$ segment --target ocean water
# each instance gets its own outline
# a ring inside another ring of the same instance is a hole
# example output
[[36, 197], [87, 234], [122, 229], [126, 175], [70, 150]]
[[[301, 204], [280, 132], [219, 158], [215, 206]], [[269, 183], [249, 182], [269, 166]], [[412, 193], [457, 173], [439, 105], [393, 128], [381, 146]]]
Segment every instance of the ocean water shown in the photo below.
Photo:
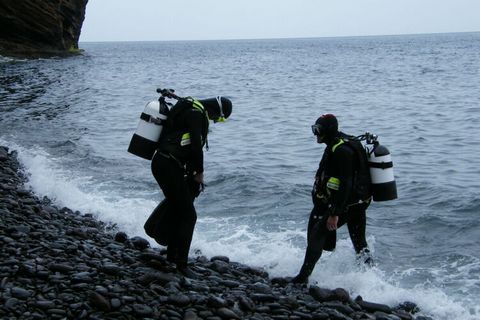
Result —
[[147, 101], [157, 99], [156, 87], [174, 88], [179, 95], [207, 98], [223, 94], [234, 102], [234, 112], [228, 122], [212, 125], [209, 137], [210, 150], [205, 155], [207, 189], [196, 202], [198, 217], [191, 254], [228, 255], [233, 260], [265, 268], [273, 276], [293, 276], [300, 269], [306, 243], [306, 227], [311, 206], [310, 189], [324, 147], [315, 142], [309, 126], [323, 113], [336, 113], [342, 130], [350, 134], [375, 133], [392, 154], [399, 197], [396, 201], [373, 203], [368, 210], [367, 236], [377, 264], [370, 270], [358, 265], [345, 227], [340, 229], [337, 250], [322, 257], [311, 278], [311, 282], [328, 288], [345, 287], [353, 296], [362, 295], [363, 299], [394, 305], [407, 300], [416, 302], [424, 314], [439, 319], [480, 319], [480, 195], [480, 33], [405, 36], [225, 41], [98, 43], [81, 43], [84, 53], [76, 57], [27, 60], [0, 57], [0, 144], [16, 150], [29, 176], [28, 186], [40, 196], [48, 196], [61, 206], [95, 214], [99, 219], [116, 224], [130, 235], [145, 236], [142, 225], [163, 196], [150, 172], [150, 163], [125, 151]]

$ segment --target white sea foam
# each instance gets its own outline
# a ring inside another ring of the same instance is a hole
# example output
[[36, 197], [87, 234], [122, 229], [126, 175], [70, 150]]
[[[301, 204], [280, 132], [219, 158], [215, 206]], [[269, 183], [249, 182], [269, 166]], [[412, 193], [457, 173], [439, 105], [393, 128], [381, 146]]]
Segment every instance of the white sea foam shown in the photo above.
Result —
[[40, 148], [25, 149], [14, 143], [8, 143], [0, 138], [0, 144], [5, 145], [17, 151], [19, 160], [25, 168], [28, 179], [26, 186], [41, 197], [45, 196], [53, 200], [57, 206], [65, 206], [83, 213], [93, 213], [98, 219], [110, 223], [115, 223], [128, 234], [144, 236], [143, 223], [156, 205], [153, 201], [134, 197], [127, 199], [113, 195], [109, 191], [97, 192], [95, 182], [91, 177], [78, 175], [62, 166], [59, 160], [51, 157], [47, 152]]
[[[103, 221], [115, 223], [130, 236], [145, 236], [142, 225], [157, 203], [137, 196], [127, 199], [115, 195], [114, 190], [107, 193], [97, 191], [92, 177], [80, 176], [64, 167], [59, 159], [52, 158], [49, 154], [40, 148], [27, 149], [0, 139], [0, 143], [18, 151], [18, 156], [28, 175], [27, 186], [40, 196], [46, 196], [54, 200], [58, 206], [66, 206], [74, 210], [93, 213]], [[367, 269], [354, 263], [355, 257], [349, 240], [343, 239], [338, 241], [336, 253], [325, 253], [311, 277], [311, 284], [316, 283], [323, 287], [332, 288], [343, 287], [350, 291], [352, 296], [361, 295], [365, 300], [383, 303], [393, 306], [404, 301], [412, 301], [418, 304], [423, 312], [437, 319], [463, 319], [470, 320], [477, 319], [480, 312], [479, 308], [473, 304], [474, 298], [470, 309], [446, 294], [442, 289], [428, 282], [420, 283], [413, 287], [406, 287], [394, 276], [382, 271], [381, 262], [378, 267]], [[280, 232], [268, 232], [243, 224], [239, 224], [237, 220], [222, 218], [199, 218], [191, 249], [199, 249], [205, 256], [228, 255], [232, 260], [251, 265], [267, 268], [271, 276], [294, 276], [298, 271], [303, 259], [304, 249], [293, 244], [292, 239], [298, 237], [305, 237], [304, 230], [287, 230]], [[369, 241], [374, 251], [375, 239], [370, 236]], [[410, 272], [399, 267], [398, 275]]]

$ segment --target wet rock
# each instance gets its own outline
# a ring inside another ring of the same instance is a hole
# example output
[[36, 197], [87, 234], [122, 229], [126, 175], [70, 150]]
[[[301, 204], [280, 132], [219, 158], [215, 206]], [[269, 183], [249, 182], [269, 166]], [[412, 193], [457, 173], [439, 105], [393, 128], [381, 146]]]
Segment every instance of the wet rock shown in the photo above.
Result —
[[362, 309], [367, 311], [369, 312], [373, 312], [380, 311], [386, 313], [392, 313], [392, 309], [388, 306], [384, 304], [371, 302], [366, 301], [362, 300], [363, 301], [355, 301]]
[[121, 260], [127, 264], [131, 265], [137, 262], [134, 258], [128, 255], [124, 254], [122, 254]]
[[258, 282], [256, 282], [249, 288], [253, 291], [257, 293], [270, 294], [272, 293], [272, 290], [270, 286], [264, 283]]
[[271, 283], [275, 285], [281, 286], [283, 287], [289, 284], [290, 283], [292, 278], [290, 277], [276, 277], [271, 279]]
[[26, 234], [30, 233], [31, 229], [29, 226], [25, 225], [17, 225], [19, 226], [14, 226], [7, 229], [7, 232], [10, 233], [21, 233]]
[[241, 266], [240, 268], [242, 272], [249, 274], [258, 276], [262, 278], [268, 278], [268, 273], [264, 270], [260, 268], [255, 268], [247, 266]]
[[166, 313], [166, 314], [169, 318], [169, 319], [174, 317], [180, 319], [182, 318], [181, 314], [173, 310], [169, 309], [167, 309], [165, 313]]
[[0, 282], [0, 289], [4, 290], [3, 289], [5, 288], [8, 281], [8, 277], [3, 277], [1, 281]]
[[378, 303], [370, 302], [363, 300], [361, 296], [359, 296], [355, 298], [355, 302], [363, 309], [369, 312], [374, 312], [378, 311], [386, 313], [392, 313], [392, 308], [384, 304]]
[[168, 302], [173, 304], [179, 306], [183, 307], [189, 305], [191, 301], [189, 297], [187, 295], [181, 294], [175, 294], [177, 295], [172, 295], [168, 297]]
[[328, 314], [328, 318], [334, 320], [352, 320], [351, 318], [345, 315], [334, 309], [322, 309]]
[[230, 268], [229, 264], [221, 260], [216, 260], [212, 262], [212, 269], [220, 273], [221, 274], [228, 273]]
[[153, 315], [153, 309], [150, 307], [146, 305], [140, 304], [134, 304], [133, 307], [134, 314], [141, 317], [148, 317], [152, 315]]
[[89, 233], [88, 233], [87, 229], [83, 228], [70, 228], [65, 231], [65, 235], [75, 237], [82, 239], [89, 239], [90, 237]]
[[336, 288], [331, 292], [332, 294], [330, 298], [330, 299], [339, 301], [343, 302], [347, 302], [350, 301], [350, 296], [348, 292], [345, 289], [341, 288]]
[[401, 310], [395, 310], [393, 313], [401, 319], [404, 320], [412, 320], [413, 318], [413, 316], [409, 313], [405, 311], [400, 309]]
[[198, 320], [198, 318], [197, 314], [193, 311], [189, 310], [190, 311], [186, 311], [184, 315], [183, 320]]
[[287, 296], [285, 297], [281, 297], [279, 298], [279, 302], [280, 304], [292, 309], [297, 309], [299, 305], [299, 304], [296, 298], [292, 296]]
[[83, 305], [84, 307], [84, 303], [78, 302], [79, 303], [74, 303], [69, 305], [69, 308], [73, 310], [77, 310], [81, 308]]
[[164, 296], [168, 295], [167, 289], [166, 291], [163, 287], [163, 286], [155, 284], [151, 284], [149, 287], [149, 288], [153, 293], [157, 295]]
[[0, 161], [4, 161], [8, 160], [8, 150], [2, 147], [0, 147]]
[[350, 307], [338, 301], [331, 301], [333, 302], [328, 302], [323, 304], [323, 306], [332, 309], [334, 309], [346, 315], [350, 315], [354, 313], [354, 310]]
[[109, 311], [111, 308], [109, 301], [103, 296], [100, 294], [96, 292], [91, 291], [89, 294], [89, 301], [92, 307], [104, 311]]
[[203, 319], [207, 318], [212, 317], [214, 316], [213, 312], [209, 310], [199, 311], [199, 316], [203, 318]]
[[412, 302], [406, 301], [397, 306], [397, 307], [394, 308], [397, 310], [403, 310], [409, 313], [415, 314], [416, 313], [420, 311], [420, 310], [416, 304]]
[[11, 289], [11, 293], [12, 297], [24, 300], [32, 296], [33, 294], [33, 292], [19, 287], [14, 287]]
[[114, 238], [115, 241], [118, 242], [123, 243], [127, 241], [128, 239], [128, 237], [126, 233], [124, 232], [117, 232]]
[[137, 279], [138, 282], [145, 286], [149, 285], [153, 283], [157, 283], [163, 285], [165, 285], [170, 282], [178, 282], [179, 280], [178, 278], [173, 275], [160, 272], [154, 272], [156, 273], [151, 273], [145, 274], [141, 276]]
[[54, 309], [49, 309], [45, 312], [47, 312], [47, 314], [52, 315], [57, 315], [62, 317], [67, 315], [67, 312], [65, 310], [61, 309], [57, 309], [53, 308]]
[[92, 277], [87, 273], [80, 273], [72, 275], [71, 279], [71, 283], [73, 284], [77, 284], [86, 283], [86, 284], [93, 283], [94, 281]]
[[229, 263], [230, 261], [229, 257], [225, 256], [215, 256], [210, 259], [211, 262], [218, 261], [222, 261], [226, 263]]
[[134, 247], [135, 248], [139, 250], [143, 250], [149, 247], [151, 247], [150, 246], [149, 242], [145, 239], [141, 237], [137, 236], [131, 238], [130, 241]]
[[105, 264], [99, 268], [99, 270], [109, 275], [117, 276], [121, 274], [122, 272], [122, 268], [112, 263], [107, 263]]
[[312, 313], [312, 320], [323, 320], [330, 319], [330, 318], [328, 314], [323, 312], [314, 312], [316, 313]]
[[297, 311], [293, 311], [292, 314], [292, 316], [297, 316], [301, 319], [305, 319], [308, 320], [313, 319], [313, 316], [311, 314], [303, 312]]
[[4, 307], [8, 310], [13, 309], [16, 307], [19, 302], [20, 301], [16, 298], [9, 298], [5, 303]]
[[378, 311], [374, 313], [375, 317], [375, 320], [401, 320], [401, 318], [395, 315], [391, 314], [387, 314], [383, 312]]
[[64, 273], [66, 274], [71, 272], [75, 270], [74, 269], [71, 265], [65, 264], [51, 263], [48, 267], [50, 271]]
[[252, 312], [254, 309], [255, 311], [255, 305], [253, 301], [249, 298], [244, 296], [241, 296], [239, 300], [239, 305], [242, 310]]
[[253, 294], [249, 297], [254, 301], [259, 302], [273, 302], [277, 300], [277, 299], [274, 295], [270, 294], [263, 294], [255, 293], [257, 294]]
[[110, 301], [110, 305], [112, 309], [117, 309], [121, 307], [122, 303], [120, 299], [116, 298], [112, 298]]
[[218, 315], [223, 319], [240, 319], [240, 317], [231, 310], [227, 308], [221, 308], [217, 310], [217, 315]]
[[148, 261], [153, 260], [158, 261], [164, 263], [166, 263], [166, 257], [158, 253], [152, 252], [143, 252], [137, 257], [141, 260], [144, 261]]
[[191, 290], [198, 292], [208, 292], [210, 291], [210, 287], [208, 285], [204, 284], [192, 284], [191, 286]]
[[222, 280], [221, 282], [220, 280], [220, 285], [230, 288], [234, 288], [240, 286], [240, 282], [232, 280]]
[[332, 291], [328, 289], [321, 288], [317, 286], [310, 286], [309, 291], [310, 295], [316, 300], [320, 302], [330, 301], [332, 296]]
[[226, 300], [223, 299], [219, 297], [214, 296], [210, 296], [208, 299], [207, 304], [209, 307], [216, 308], [226, 307], [228, 305], [226, 301]]
[[52, 301], [44, 300], [40, 300], [35, 302], [34, 306], [41, 309], [52, 309], [57, 305]]

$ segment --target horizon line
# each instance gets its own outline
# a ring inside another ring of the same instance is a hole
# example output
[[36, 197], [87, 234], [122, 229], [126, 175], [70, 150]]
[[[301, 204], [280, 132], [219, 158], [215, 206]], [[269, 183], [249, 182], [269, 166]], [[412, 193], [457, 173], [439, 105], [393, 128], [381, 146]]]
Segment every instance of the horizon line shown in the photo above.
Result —
[[156, 40], [90, 40], [82, 40], [78, 43], [88, 43], [111, 42], [180, 42], [223, 41], [241, 41], [264, 40], [282, 40], [305, 39], [321, 39], [344, 38], [352, 38], [375, 37], [382, 37], [411, 36], [431, 35], [452, 34], [477, 33], [479, 34], [480, 30], [476, 31], [464, 31], [442, 32], [409, 33], [399, 34], [379, 34], [357, 35], [349, 35], [327, 36], [316, 36], [282, 37], [260, 38], [231, 38], [209, 39], [184, 39]]

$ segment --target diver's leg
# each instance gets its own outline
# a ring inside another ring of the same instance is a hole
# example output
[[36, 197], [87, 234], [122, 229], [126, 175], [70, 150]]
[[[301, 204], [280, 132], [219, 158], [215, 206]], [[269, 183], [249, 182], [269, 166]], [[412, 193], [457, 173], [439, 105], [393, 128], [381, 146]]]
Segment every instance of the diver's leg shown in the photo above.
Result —
[[299, 274], [292, 279], [292, 282], [297, 283], [306, 283], [320, 257], [321, 257], [327, 234], [328, 230], [326, 228], [326, 216], [320, 216], [321, 212], [315, 206], [311, 213], [308, 226], [307, 241], [307, 246], [303, 264], [299, 273]]
[[365, 234], [366, 230], [366, 211], [358, 205], [359, 206], [352, 206], [347, 213], [348, 217], [347, 223], [348, 229], [352, 243], [357, 254], [363, 250], [368, 247]]
[[363, 262], [367, 264], [372, 265], [373, 261], [368, 248], [368, 244], [366, 240], [366, 209], [369, 205], [357, 205], [350, 208], [348, 213], [348, 219], [347, 224], [351, 240], [358, 258], [364, 260]]
[[181, 271], [187, 268], [188, 256], [193, 234], [194, 228], [196, 221], [196, 212], [193, 204], [193, 200], [187, 183], [184, 178], [184, 170], [173, 160], [160, 156], [155, 167], [152, 163], [152, 170], [157, 181], [170, 205], [173, 216], [172, 228], [174, 228], [167, 250], [167, 259], [172, 260], [176, 263], [178, 269]]

